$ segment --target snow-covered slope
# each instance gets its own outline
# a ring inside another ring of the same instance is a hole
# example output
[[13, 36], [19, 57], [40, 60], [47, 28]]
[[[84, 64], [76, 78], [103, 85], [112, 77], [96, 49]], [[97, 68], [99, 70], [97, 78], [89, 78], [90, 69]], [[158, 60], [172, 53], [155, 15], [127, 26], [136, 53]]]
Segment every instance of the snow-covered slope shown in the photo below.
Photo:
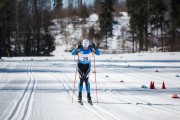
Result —
[[[52, 34], [55, 38], [57, 45], [57, 47], [66, 45], [65, 50], [72, 50], [73, 45], [77, 45], [78, 43], [84, 39], [89, 39], [84, 37], [83, 36], [83, 32], [87, 32], [88, 33], [90, 28], [93, 27], [96, 31], [99, 30], [98, 15], [94, 13], [87, 18], [86, 19], [86, 24], [80, 24], [82, 20], [80, 17], [79, 19], [74, 21], [70, 20], [70, 18], [62, 19], [57, 20], [57, 19], [53, 21], [54, 23], [54, 25], [50, 27]], [[120, 12], [119, 14], [123, 15], [120, 17], [115, 17], [115, 19], [113, 23], [113, 37], [109, 37], [107, 40], [108, 44], [108, 49], [111, 49], [120, 51], [123, 49], [127, 49], [125, 50], [131, 51], [132, 42], [127, 41], [128, 37], [130, 36], [128, 32], [126, 31], [129, 31], [129, 17], [127, 13], [125, 12]], [[104, 44], [105, 46], [105, 37], [103, 41], [102, 39], [100, 46], [102, 47]], [[95, 39], [93, 40], [89, 40], [95, 43], [98, 41]], [[63, 25], [64, 27], [61, 26]]]
[[[70, 53], [57, 52], [55, 57], [36, 57], [3, 58], [0, 61], [0, 120], [23, 120], [21, 119], [29, 120], [86, 120], [127, 120], [170, 120], [168, 119], [176, 120], [180, 120], [180, 99], [175, 99], [171, 98], [175, 93], [180, 97], [180, 53], [143, 53], [116, 55], [102, 55], [96, 57], [97, 92], [98, 102], [96, 96], [96, 86], [95, 84], [94, 73], [91, 73], [90, 79], [91, 87], [91, 95], [93, 102], [93, 106], [88, 104], [86, 98], [86, 92], [84, 87], [83, 94], [83, 99], [84, 105], [82, 106], [77, 103], [77, 95], [78, 91], [77, 88], [79, 79], [77, 75], [76, 90], [73, 99], [73, 104], [72, 101], [72, 91], [75, 77], [76, 65], [74, 59], [78, 58], [70, 55]], [[149, 89], [150, 82], [153, 81], [156, 89]], [[166, 89], [161, 89], [163, 80], [166, 86]], [[94, 65], [92, 60], [92, 72]], [[148, 88], [140, 88], [145, 85]]]

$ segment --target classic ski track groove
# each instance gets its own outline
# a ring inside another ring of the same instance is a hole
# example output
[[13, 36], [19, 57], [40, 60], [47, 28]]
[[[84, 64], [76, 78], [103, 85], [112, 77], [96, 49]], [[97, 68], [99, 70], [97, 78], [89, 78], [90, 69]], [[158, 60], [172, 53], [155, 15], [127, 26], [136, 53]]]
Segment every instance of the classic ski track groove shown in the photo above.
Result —
[[71, 97], [70, 93], [67, 87], [67, 84], [66, 86], [64, 82], [63, 84], [62, 78], [57, 75], [60, 73], [55, 72], [51, 64], [51, 61], [45, 64], [48, 64], [48, 68], [51, 74], [59, 80], [60, 80], [61, 85], [62, 84], [68, 95], [69, 96]]
[[37, 78], [33, 72], [32, 69], [32, 64], [34, 63], [30, 62], [32, 63], [28, 63], [27, 70], [27, 74], [29, 75], [30, 79], [28, 82], [28, 83], [24, 91], [19, 99], [16, 103], [12, 111], [8, 117], [6, 118], [9, 120], [17, 119], [21, 119], [22, 120], [27, 119], [27, 116], [28, 118], [30, 113], [29, 111], [32, 106], [32, 101], [33, 103], [32, 99], [34, 96], [35, 89], [35, 85], [37, 80]]
[[[110, 111], [105, 110], [102, 108], [94, 104], [93, 103], [93, 108], [99, 109], [95, 111], [99, 111], [99, 110], [103, 113], [105, 113], [109, 115], [110, 117], [111, 118], [115, 118], [113, 119], [119, 120], [119, 118], [114, 116], [116, 115], [109, 112]], [[57, 74], [59, 75], [57, 75], [59, 79], [61, 79], [65, 82], [66, 82], [69, 87], [69, 90], [70, 88], [73, 92], [73, 88], [69, 83], [66, 77], [60, 73]], [[101, 117], [101, 119], [104, 119], [104, 117], [102, 118], [102, 117], [104, 114], [100, 115], [101, 116], [97, 115], [100, 117]], [[83, 106], [87, 108], [87, 107], [88, 106], [85, 105], [83, 101]], [[56, 73], [52, 68], [51, 70]], [[87, 99], [83, 97], [82, 97], [82, 99]], [[50, 65], [49, 63], [50, 67], [52, 67], [51, 64]], [[96, 112], [92, 112], [95, 113], [97, 116]], [[89, 108], [92, 106], [90, 106], [88, 107]], [[75, 93], [77, 96], [76, 92]], [[88, 102], [87, 104], [89, 104]]]
[[[53, 67], [50, 62], [46, 64], [48, 64], [49, 71], [51, 71], [52, 72], [54, 77], [58, 78], [61, 82], [63, 84], [64, 84], [62, 80], [63, 79], [64, 79], [70, 88], [72, 90], [73, 90], [72, 86], [71, 86], [65, 76], [64, 76], [60, 73], [55, 72], [53, 68]], [[99, 118], [101, 119], [99, 120], [106, 120], [106, 118], [101, 115], [100, 115], [95, 111], [94, 111], [92, 107], [91, 109], [92, 106], [85, 105], [84, 102], [83, 103], [82, 107], [84, 107], [89, 111], [93, 112], [93, 114]], [[68, 93], [68, 94], [71, 98], [72, 97], [69, 92]], [[63, 85], [66, 90], [67, 91], [68, 91], [66, 87]], [[76, 97], [77, 95], [77, 93], [75, 92]], [[83, 99], [85, 99], [84, 97]], [[77, 104], [79, 104], [78, 102]], [[89, 104], [88, 102], [87, 104]]]
[[[143, 109], [144, 108], [147, 108], [148, 107], [149, 110], [149, 107], [146, 105], [146, 106], [141, 105], [142, 104], [148, 104], [147, 102], [141, 100], [133, 99], [128, 99], [124, 98], [122, 99], [128, 101], [137, 105], [138, 103], [139, 105], [140, 106], [140, 104]], [[117, 116], [117, 114], [116, 116], [114, 112], [113, 115], [111, 111], [106, 111], [98, 106], [94, 104], [92, 105], [101, 111], [107, 114], [112, 117]], [[124, 70], [127, 72], [129, 72], [129, 75], [141, 78], [141, 79], [145, 77], [140, 77], [140, 76], [132, 72], [134, 71], [126, 69]], [[60, 74], [61, 78], [63, 78], [71, 89], [72, 89], [72, 88], [69, 83], [67, 79], [60, 73], [59, 76]], [[151, 108], [152, 110], [161, 111], [163, 110], [160, 110], [157, 108]], [[163, 112], [170, 114], [170, 113], [165, 110], [164, 109]], [[144, 76], [148, 76], [148, 77], [150, 76], [146, 74], [142, 74]], [[118, 117], [120, 116], [116, 117], [114, 118], [116, 119], [120, 119]], [[139, 71], [138, 70], [138, 74], [141, 74]], [[173, 110], [170, 112], [176, 112], [177, 111], [173, 111]], [[122, 69], [116, 69], [118, 71]], [[173, 114], [173, 113], [170, 115], [172, 115], [177, 116]], [[155, 78], [151, 76], [154, 80]], [[159, 81], [164, 81], [160, 79]], [[82, 106], [87, 106], [85, 104]], [[174, 84], [176, 83], [172, 83], [170, 84]], [[160, 108], [165, 109], [163, 107]], [[165, 108], [168, 110], [171, 110], [169, 109]], [[111, 92], [110, 94], [112, 94]], [[83, 99], [85, 99], [84, 97]]]
[[[95, 104], [93, 104], [93, 108], [99, 109], [98, 110], [99, 112], [99, 110], [103, 113], [105, 113], [109, 115], [109, 117], [110, 115], [112, 119], [113, 118], [117, 120], [119, 120], [118, 116], [117, 118], [115, 114], [113, 114], [110, 112], [106, 110], [105, 110], [97, 105]], [[68, 83], [69, 87], [71, 87], [71, 90], [72, 88], [69, 83], [67, 79], [64, 75], [60, 74], [63, 79]], [[82, 97], [83, 99], [87, 99], [88, 98]], [[88, 102], [87, 104], [89, 104]]]

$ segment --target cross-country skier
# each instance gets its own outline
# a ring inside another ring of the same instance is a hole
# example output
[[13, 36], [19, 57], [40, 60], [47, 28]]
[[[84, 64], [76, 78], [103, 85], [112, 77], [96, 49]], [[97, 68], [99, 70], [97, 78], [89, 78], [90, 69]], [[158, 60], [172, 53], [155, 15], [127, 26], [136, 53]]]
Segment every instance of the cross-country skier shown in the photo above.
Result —
[[95, 44], [90, 45], [88, 39], [84, 39], [82, 42], [82, 46], [80, 43], [72, 52], [72, 55], [74, 55], [78, 54], [78, 71], [80, 80], [79, 85], [79, 91], [78, 98], [78, 102], [82, 103], [82, 96], [83, 82], [85, 82], [87, 94], [87, 101], [92, 104], [90, 93], [90, 89], [89, 76], [91, 68], [91, 61], [92, 53], [95, 53], [96, 55], [100, 55], [100, 51], [95, 47]]

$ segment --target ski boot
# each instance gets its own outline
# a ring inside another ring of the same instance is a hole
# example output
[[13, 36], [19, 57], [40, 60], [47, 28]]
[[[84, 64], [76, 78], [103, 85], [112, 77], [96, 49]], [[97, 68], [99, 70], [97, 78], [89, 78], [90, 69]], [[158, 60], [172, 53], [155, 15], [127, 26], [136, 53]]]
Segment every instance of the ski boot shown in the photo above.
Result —
[[87, 100], [89, 104], [93, 105], [90, 94], [89, 92], [87, 95]]
[[83, 105], [82, 98], [82, 93], [80, 92], [78, 96], [78, 104], [79, 102], [82, 106]]

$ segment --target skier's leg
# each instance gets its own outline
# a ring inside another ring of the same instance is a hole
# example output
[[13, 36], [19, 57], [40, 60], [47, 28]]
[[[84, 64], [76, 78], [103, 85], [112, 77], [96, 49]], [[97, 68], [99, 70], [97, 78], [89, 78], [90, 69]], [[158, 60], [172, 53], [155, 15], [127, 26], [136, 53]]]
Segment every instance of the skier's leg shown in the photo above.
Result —
[[80, 78], [79, 87], [79, 92], [82, 92], [83, 88], [83, 84], [84, 80]]
[[82, 96], [83, 84], [84, 80], [80, 78], [79, 86], [79, 90], [78, 101], [81, 101], [82, 100]]
[[91, 102], [90, 89], [89, 77], [91, 68], [91, 64], [88, 64], [86, 67], [85, 71], [86, 75], [85, 84], [86, 84], [87, 98], [88, 102]]
[[90, 93], [87, 93], [87, 100], [88, 102], [92, 102], [91, 98]]
[[78, 88], [79, 87], [78, 91], [79, 89], [78, 93], [79, 91], [78, 96], [78, 101], [82, 101], [82, 95], [83, 85], [83, 81], [82, 76], [83, 78], [83, 72], [82, 74], [83, 67], [81, 63], [79, 63], [78, 66], [79, 80], [80, 78], [79, 84]]
[[87, 95], [87, 101], [89, 102], [93, 102], [91, 101], [90, 90], [90, 84], [88, 78], [85, 80]]
[[78, 97], [78, 101], [82, 101], [82, 92], [79, 92]]
[[90, 78], [86, 78], [85, 80], [86, 88], [87, 93], [90, 93], [90, 84], [88, 79]]
[[90, 71], [90, 64], [88, 64], [86, 65], [84, 71], [85, 69], [84, 73], [85, 71], [85, 78], [84, 76], [85, 80], [86, 88], [87, 93], [90, 93], [90, 84], [88, 80], [89, 79]]

